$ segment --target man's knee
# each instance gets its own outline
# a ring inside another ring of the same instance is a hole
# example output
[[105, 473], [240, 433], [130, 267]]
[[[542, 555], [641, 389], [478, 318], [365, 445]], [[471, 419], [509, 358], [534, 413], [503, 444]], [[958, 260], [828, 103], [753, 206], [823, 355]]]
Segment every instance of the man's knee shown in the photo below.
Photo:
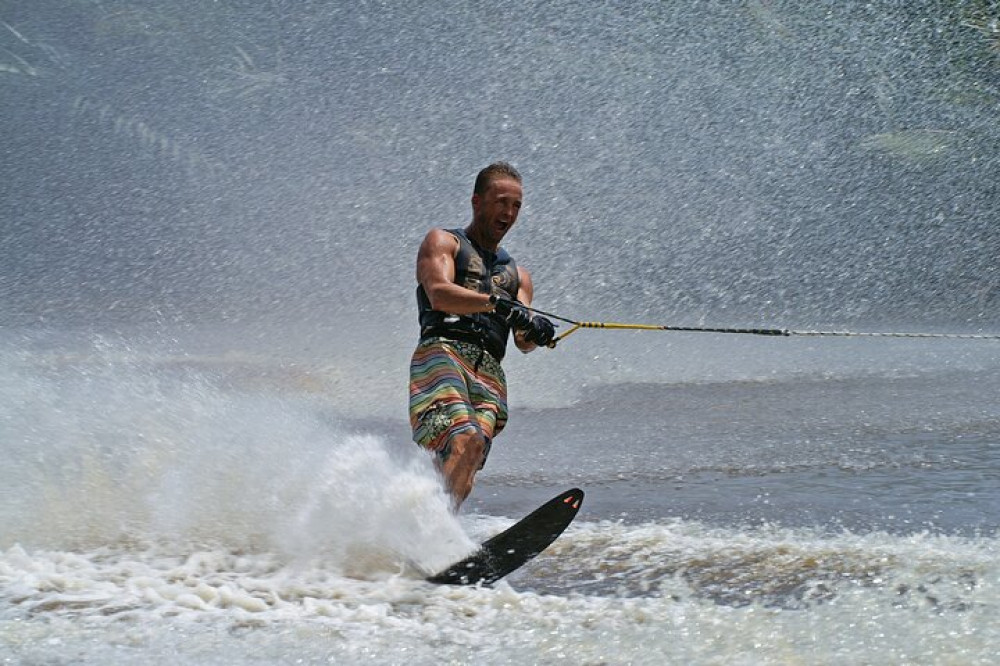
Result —
[[479, 431], [471, 431], [457, 434], [452, 439], [449, 455], [454, 456], [456, 455], [469, 462], [473, 462], [478, 466], [483, 460], [487, 450], [486, 439]]

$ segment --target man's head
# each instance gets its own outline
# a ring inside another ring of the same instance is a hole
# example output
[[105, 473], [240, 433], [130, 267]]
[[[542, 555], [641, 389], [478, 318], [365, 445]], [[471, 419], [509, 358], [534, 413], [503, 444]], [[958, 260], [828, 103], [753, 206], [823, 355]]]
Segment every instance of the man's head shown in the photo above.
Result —
[[474, 194], [484, 195], [490, 184], [495, 180], [503, 178], [512, 179], [518, 183], [522, 183], [522, 178], [519, 172], [510, 164], [504, 161], [500, 161], [491, 164], [484, 168], [478, 173], [474, 186]]
[[495, 250], [505, 235], [516, 222], [522, 203], [522, 193], [521, 176], [514, 167], [505, 162], [496, 162], [483, 169], [477, 176], [472, 197], [473, 219], [470, 231], [478, 242], [485, 247]]

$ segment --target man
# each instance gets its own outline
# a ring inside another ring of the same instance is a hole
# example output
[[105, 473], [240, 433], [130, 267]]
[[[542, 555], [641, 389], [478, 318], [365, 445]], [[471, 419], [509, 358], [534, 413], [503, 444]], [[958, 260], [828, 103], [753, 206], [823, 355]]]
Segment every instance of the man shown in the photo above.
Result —
[[410, 371], [410, 419], [415, 442], [437, 454], [437, 461], [457, 510], [471, 491], [476, 473], [484, 466], [493, 438], [500, 433], [507, 421], [506, 382], [500, 363], [505, 354], [509, 334], [513, 329], [515, 345], [524, 353], [552, 342], [555, 332], [552, 322], [528, 311], [534, 291], [530, 275], [499, 244], [515, 223], [522, 204], [522, 178], [515, 168], [503, 161], [485, 167], [477, 176], [471, 201], [473, 214], [471, 223], [464, 229], [432, 229], [424, 238], [417, 256], [417, 295], [421, 332], [420, 341], [412, 357]]

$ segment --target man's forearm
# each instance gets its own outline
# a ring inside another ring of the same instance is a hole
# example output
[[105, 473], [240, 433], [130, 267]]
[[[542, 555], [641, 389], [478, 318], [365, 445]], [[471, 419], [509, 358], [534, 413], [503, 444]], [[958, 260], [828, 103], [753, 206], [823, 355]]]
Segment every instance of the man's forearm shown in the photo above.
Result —
[[453, 283], [444, 283], [430, 289], [425, 288], [432, 308], [438, 311], [456, 315], [462, 315], [486, 312], [492, 311], [493, 307], [489, 299], [489, 295], [470, 290]]

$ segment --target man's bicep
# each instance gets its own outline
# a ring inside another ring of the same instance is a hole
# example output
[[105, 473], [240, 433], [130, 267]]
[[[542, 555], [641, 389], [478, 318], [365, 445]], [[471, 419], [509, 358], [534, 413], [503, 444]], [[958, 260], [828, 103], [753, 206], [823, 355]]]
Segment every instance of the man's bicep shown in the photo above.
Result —
[[447, 239], [455, 237], [436, 229], [428, 233], [420, 247], [417, 260], [417, 280], [426, 289], [443, 282], [453, 282], [455, 273], [454, 252], [453, 244]]
[[517, 301], [529, 306], [533, 298], [533, 283], [529, 272], [522, 267], [518, 267], [519, 289], [518, 287]]

